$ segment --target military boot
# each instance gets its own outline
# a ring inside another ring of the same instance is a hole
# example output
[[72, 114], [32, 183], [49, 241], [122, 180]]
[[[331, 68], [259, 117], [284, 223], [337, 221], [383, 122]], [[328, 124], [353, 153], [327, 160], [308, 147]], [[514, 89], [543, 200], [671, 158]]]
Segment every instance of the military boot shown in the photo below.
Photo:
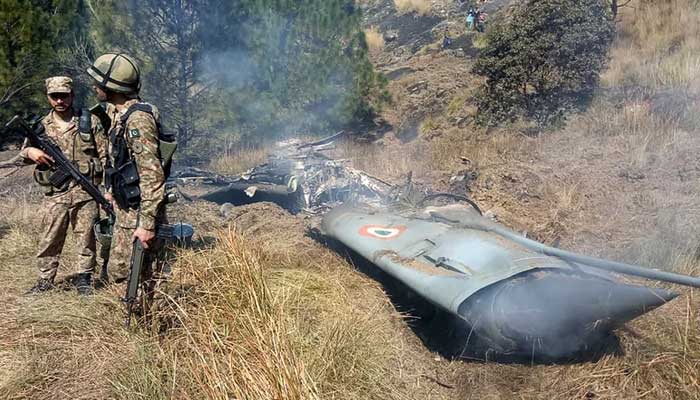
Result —
[[84, 296], [91, 295], [93, 291], [92, 280], [92, 273], [80, 273], [77, 277], [75, 283], [76, 289], [79, 294]]
[[48, 291], [54, 289], [54, 285], [52, 280], [44, 278], [40, 278], [34, 286], [24, 293], [28, 295], [36, 294]]

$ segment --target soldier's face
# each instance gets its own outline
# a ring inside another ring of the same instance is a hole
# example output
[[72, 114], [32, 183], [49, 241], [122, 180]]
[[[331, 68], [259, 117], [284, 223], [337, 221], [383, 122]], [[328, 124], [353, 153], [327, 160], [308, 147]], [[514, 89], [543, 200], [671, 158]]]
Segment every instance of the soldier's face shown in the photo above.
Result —
[[50, 104], [53, 109], [58, 112], [64, 112], [68, 110], [72, 106], [73, 100], [73, 92], [69, 93], [52, 93], [47, 96]]
[[93, 85], [93, 89], [95, 90], [98, 100], [98, 101], [103, 102], [107, 101], [107, 96], [106, 92], [97, 86], [95, 85]]

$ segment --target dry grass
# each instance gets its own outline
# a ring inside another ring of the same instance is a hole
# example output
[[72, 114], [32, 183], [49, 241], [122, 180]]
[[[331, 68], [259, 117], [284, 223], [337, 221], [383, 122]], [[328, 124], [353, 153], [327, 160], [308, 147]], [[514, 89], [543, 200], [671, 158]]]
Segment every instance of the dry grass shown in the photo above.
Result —
[[[6, 399], [255, 399], [320, 399], [413, 398], [400, 384], [393, 361], [401, 356], [401, 344], [395, 336], [395, 315], [379, 290], [325, 249], [321, 255], [281, 250], [279, 246], [266, 247], [232, 232], [222, 232], [213, 248], [205, 250], [184, 250], [178, 255], [174, 278], [159, 295], [157, 321], [147, 330], [124, 331], [122, 305], [118, 299], [122, 288], [115, 287], [88, 298], [79, 298], [72, 290], [31, 297], [21, 296], [36, 278], [25, 264], [33, 262], [33, 254], [41, 229], [40, 224], [27, 224], [36, 213], [36, 197], [27, 201], [17, 193], [17, 197], [3, 197], [0, 203], [0, 278], [6, 288], [0, 296], [4, 305], [0, 320], [0, 398]], [[69, 239], [63, 263], [69, 265], [73, 257]], [[62, 268], [59, 277], [71, 271]]]
[[338, 145], [338, 157], [352, 160], [352, 167], [384, 179], [399, 181], [409, 173], [420, 177], [430, 171], [430, 162], [429, 145], [418, 141], [403, 146], [399, 148], [393, 146], [381, 147], [374, 144], [359, 143], [349, 140]]
[[282, 307], [283, 302], [272, 294], [266, 282], [257, 254], [250, 250], [234, 235], [225, 237], [215, 251], [206, 255], [198, 254], [182, 255], [180, 261], [183, 268], [178, 284], [193, 288], [193, 292], [177, 299], [170, 297], [170, 310], [162, 310], [163, 321], [176, 324], [168, 332], [162, 343], [162, 359], [148, 367], [159, 371], [161, 365], [174, 366], [168, 371], [174, 381], [174, 391], [179, 398], [272, 398], [311, 399], [318, 398], [318, 392], [291, 344]]
[[396, 10], [400, 13], [415, 12], [420, 15], [427, 15], [431, 10], [431, 5], [430, 1], [426, 0], [394, 0], [394, 4], [396, 8]]
[[212, 171], [222, 174], [229, 174], [234, 175], [242, 173], [255, 166], [263, 163], [266, 159], [269, 153], [269, 149], [266, 145], [254, 148], [237, 148], [234, 150], [227, 151], [211, 160], [209, 166]]
[[655, 92], [669, 87], [678, 88], [688, 88], [696, 91], [700, 90], [700, 8], [695, 0], [674, 0], [663, 2], [652, 2], [636, 0], [629, 4], [634, 8], [622, 8], [621, 37], [613, 46], [611, 66], [602, 76], [603, 84], [610, 87], [621, 86], [639, 86]]
[[[0, 298], [4, 306], [0, 315], [0, 399], [93, 399], [114, 398], [112, 382], [122, 370], [134, 368], [133, 357], [153, 345], [147, 337], [139, 333], [130, 333], [122, 329], [122, 307], [116, 291], [106, 291], [89, 298], [80, 298], [72, 291], [56, 291], [45, 296], [23, 296], [23, 292], [35, 282], [37, 275], [34, 265], [34, 253], [42, 231], [40, 195], [34, 192], [32, 183], [22, 171], [13, 182], [2, 182], [11, 193], [0, 198], [0, 274], [3, 287]], [[59, 277], [73, 272], [70, 267], [75, 261], [71, 237], [67, 241]]]
[[[521, 138], [511, 131], [502, 131], [486, 134], [476, 129], [466, 136], [464, 131], [451, 130], [446, 132], [435, 140], [431, 149], [431, 160], [434, 165], [449, 165], [456, 166], [463, 157], [476, 166], [484, 168], [506, 164], [511, 157], [515, 156], [523, 144]], [[462, 140], [458, 139], [461, 134]]]
[[370, 27], [364, 30], [365, 38], [370, 52], [374, 54], [379, 53], [384, 49], [385, 43], [384, 37], [377, 27]]
[[205, 252], [184, 252], [179, 259], [180, 274], [171, 286], [177, 298], [171, 296], [161, 315], [162, 320], [173, 325], [162, 339], [160, 357], [147, 367], [159, 374], [166, 372], [169, 376], [163, 383], [173, 380], [171, 392], [177, 398], [317, 399], [324, 398], [393, 398], [395, 390], [387, 385], [390, 369], [391, 349], [382, 345], [392, 341], [386, 325], [378, 324], [363, 310], [355, 308], [339, 280], [298, 266], [299, 260], [286, 260], [265, 254], [256, 246], [234, 233], [223, 233], [215, 250]]

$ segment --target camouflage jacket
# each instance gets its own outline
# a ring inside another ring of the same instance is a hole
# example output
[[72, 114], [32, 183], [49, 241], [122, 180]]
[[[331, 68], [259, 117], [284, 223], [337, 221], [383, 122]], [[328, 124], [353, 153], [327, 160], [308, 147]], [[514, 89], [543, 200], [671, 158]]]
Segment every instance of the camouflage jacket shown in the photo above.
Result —
[[[120, 111], [112, 105], [108, 105], [107, 112], [111, 119], [113, 125], [110, 135], [121, 134], [125, 136], [130, 155], [135, 160], [139, 174], [139, 186], [141, 194], [141, 200], [138, 215], [132, 211], [119, 210], [117, 223], [123, 227], [132, 228], [139, 227], [149, 230], [154, 230], [165, 195], [165, 177], [159, 154], [158, 130], [156, 122], [158, 111], [153, 105], [154, 116], [142, 111], [134, 111], [125, 122], [125, 126], [121, 126], [121, 117], [131, 105], [138, 103], [141, 99], [131, 99], [126, 102]], [[115, 154], [113, 150], [113, 144], [110, 140], [109, 147], [109, 153], [111, 157]]]
[[[82, 133], [78, 131], [79, 117], [78, 111], [74, 111], [74, 116], [68, 125], [62, 126], [57, 120], [53, 110], [41, 120], [48, 136], [52, 138], [67, 158], [75, 162], [82, 174], [92, 179], [95, 185], [101, 184], [104, 176], [104, 167], [107, 156], [107, 138], [98, 118], [91, 116], [91, 131], [87, 133]], [[70, 203], [86, 201], [92, 199], [76, 182], [71, 181], [66, 191], [60, 191], [50, 187], [43, 187], [45, 193], [51, 200]], [[18, 156], [25, 164], [33, 163], [28, 157], [28, 140], [24, 145]]]

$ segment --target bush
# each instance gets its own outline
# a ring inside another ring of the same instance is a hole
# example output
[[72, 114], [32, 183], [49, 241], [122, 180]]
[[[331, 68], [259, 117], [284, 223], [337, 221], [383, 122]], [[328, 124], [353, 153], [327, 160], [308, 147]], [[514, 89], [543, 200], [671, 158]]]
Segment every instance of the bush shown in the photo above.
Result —
[[543, 127], [562, 120], [568, 112], [580, 109], [586, 105], [599, 81], [599, 73], [606, 65], [608, 51], [614, 36], [614, 23], [610, 20], [609, 9], [602, 0], [589, 1], [579, 0], [528, 0], [513, 8], [490, 29], [486, 36], [486, 45], [475, 64], [473, 72], [486, 78], [486, 82], [479, 92], [477, 99], [479, 114], [477, 120], [483, 125], [494, 125], [524, 117], [532, 119]]

